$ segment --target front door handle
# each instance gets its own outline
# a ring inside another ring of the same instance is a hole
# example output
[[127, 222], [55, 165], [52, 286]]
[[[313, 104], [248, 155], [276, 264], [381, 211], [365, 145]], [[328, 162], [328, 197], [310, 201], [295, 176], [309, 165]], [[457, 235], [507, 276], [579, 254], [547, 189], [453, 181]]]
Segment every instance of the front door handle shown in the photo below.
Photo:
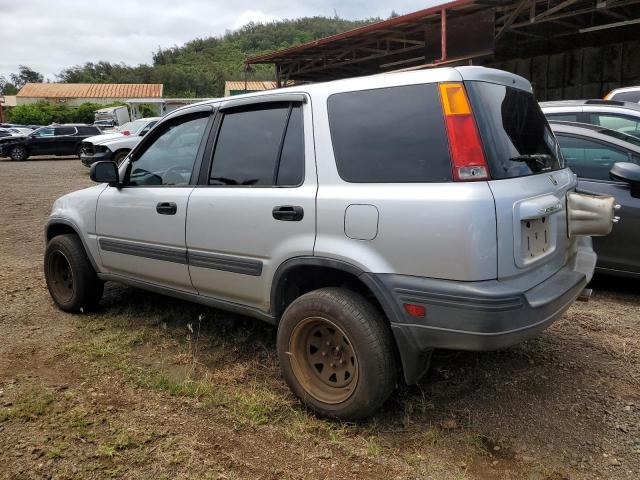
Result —
[[156, 210], [158, 214], [167, 215], [175, 215], [177, 212], [177, 207], [176, 203], [170, 202], [161, 202], [156, 205]]
[[301, 221], [304, 216], [304, 209], [300, 206], [294, 206], [286, 205], [284, 206], [275, 206], [272, 211], [273, 218], [277, 220], [288, 221]]

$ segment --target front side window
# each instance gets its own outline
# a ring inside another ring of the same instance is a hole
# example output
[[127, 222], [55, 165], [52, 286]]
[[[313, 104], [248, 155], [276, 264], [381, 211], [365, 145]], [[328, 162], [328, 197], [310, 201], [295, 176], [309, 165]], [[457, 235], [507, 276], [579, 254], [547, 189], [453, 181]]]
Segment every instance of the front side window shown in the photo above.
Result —
[[615, 162], [624, 162], [633, 161], [638, 162], [638, 158], [628, 155], [625, 151], [606, 144], [583, 138], [559, 134], [557, 138], [566, 161], [571, 170], [582, 178], [601, 180], [610, 180], [609, 172]]
[[225, 112], [219, 132], [214, 153], [209, 185], [241, 186], [294, 186], [301, 183], [304, 169], [304, 143], [301, 105], [285, 103], [269, 103], [239, 110]]
[[133, 186], [170, 185], [188, 185], [190, 180], [200, 144], [209, 118], [208, 114], [195, 116], [181, 117], [168, 122], [163, 126], [158, 134], [142, 153], [138, 154], [129, 168], [130, 172], [127, 184]]
[[33, 136], [37, 138], [46, 137], [50, 137], [54, 136], [54, 128], [52, 127], [42, 127], [33, 132]]
[[423, 84], [334, 94], [328, 98], [328, 108], [330, 129], [336, 163], [341, 178], [348, 182], [359, 183], [447, 182], [451, 180], [452, 174], [448, 143], [437, 84]]
[[623, 133], [637, 137], [640, 137], [640, 120], [632, 117], [624, 116], [611, 113], [595, 113], [590, 115], [590, 123]]

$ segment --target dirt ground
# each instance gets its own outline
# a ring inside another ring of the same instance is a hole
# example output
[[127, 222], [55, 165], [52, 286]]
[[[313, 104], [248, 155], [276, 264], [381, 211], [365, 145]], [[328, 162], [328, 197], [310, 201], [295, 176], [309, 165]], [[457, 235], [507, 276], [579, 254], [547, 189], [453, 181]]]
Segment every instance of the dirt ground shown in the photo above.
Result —
[[280, 377], [275, 352], [275, 328], [259, 322], [129, 288], [108, 284], [100, 311], [85, 315], [68, 315], [56, 309], [49, 298], [42, 273], [43, 226], [55, 197], [90, 184], [88, 173], [78, 160], [37, 160], [18, 163], [0, 159], [0, 478], [105, 478], [334, 479], [351, 478], [382, 479], [505, 479], [640, 479], [640, 282], [602, 277], [595, 280], [592, 301], [575, 304], [564, 317], [540, 337], [504, 351], [488, 353], [437, 352], [428, 375], [419, 387], [400, 387], [379, 414], [364, 423], [348, 424], [317, 419], [298, 404]]

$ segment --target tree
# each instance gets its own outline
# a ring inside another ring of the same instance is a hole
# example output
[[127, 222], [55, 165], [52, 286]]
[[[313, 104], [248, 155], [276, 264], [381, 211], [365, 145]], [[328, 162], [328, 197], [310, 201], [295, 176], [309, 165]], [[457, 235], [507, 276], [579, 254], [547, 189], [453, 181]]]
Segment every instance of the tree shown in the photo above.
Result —
[[12, 83], [5, 78], [4, 76], [0, 76], [0, 95], [14, 95], [18, 92], [18, 88]]
[[35, 71], [29, 67], [24, 65], [19, 65], [18, 72], [17, 74], [11, 74], [10, 77], [11, 81], [18, 89], [23, 87], [27, 83], [43, 83], [44, 79], [43, 75]]

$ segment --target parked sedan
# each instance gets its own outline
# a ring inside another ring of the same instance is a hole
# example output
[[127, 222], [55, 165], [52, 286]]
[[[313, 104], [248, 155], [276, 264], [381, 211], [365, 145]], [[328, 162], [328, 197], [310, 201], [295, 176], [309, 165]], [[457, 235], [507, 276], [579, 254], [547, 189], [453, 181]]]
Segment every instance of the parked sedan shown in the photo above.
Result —
[[559, 143], [567, 164], [579, 176], [578, 189], [584, 193], [612, 195], [621, 206], [620, 214], [621, 220], [607, 237], [593, 237], [594, 248], [598, 255], [597, 269], [602, 272], [620, 275], [640, 277], [640, 204], [640, 139], [598, 126], [566, 122], [550, 122], [551, 127]]
[[595, 100], [573, 100], [542, 102], [540, 104], [543, 112], [549, 121], [560, 121], [577, 122], [596, 125], [631, 135], [640, 138], [640, 105], [636, 103], [613, 100]]
[[7, 157], [17, 161], [24, 160], [33, 155], [54, 155], [58, 156], [75, 155], [80, 156], [80, 144], [86, 138], [100, 134], [100, 130], [96, 127], [84, 125], [67, 124], [46, 127], [42, 127], [27, 135], [5, 137], [0, 139], [0, 156]]

